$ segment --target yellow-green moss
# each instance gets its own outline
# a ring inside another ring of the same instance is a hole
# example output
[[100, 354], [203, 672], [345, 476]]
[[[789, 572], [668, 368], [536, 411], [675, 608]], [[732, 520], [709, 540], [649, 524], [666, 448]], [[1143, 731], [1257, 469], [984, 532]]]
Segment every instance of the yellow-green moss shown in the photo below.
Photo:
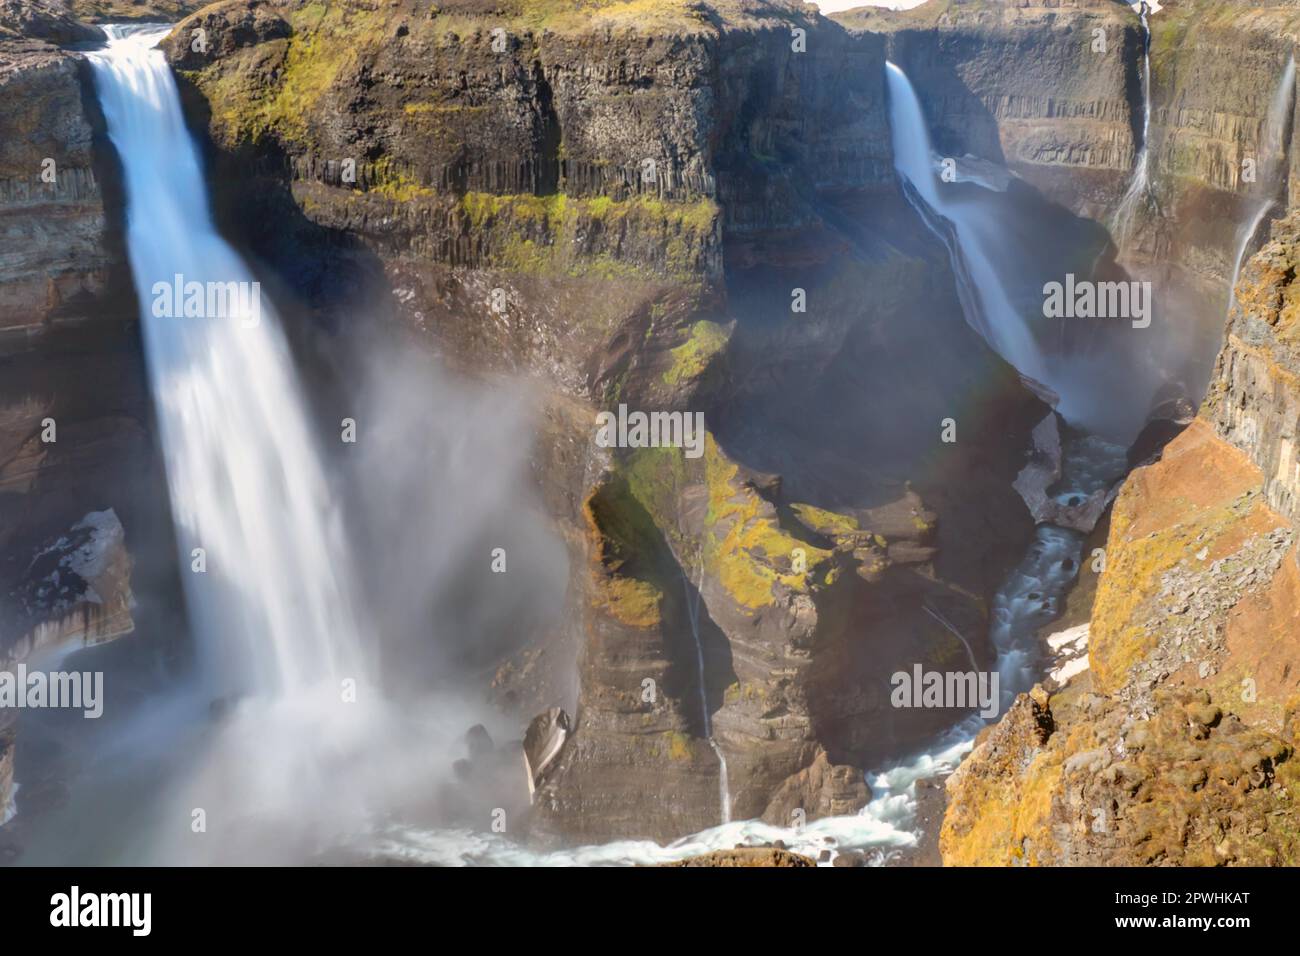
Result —
[[729, 339], [726, 327], [712, 321], [702, 320], [691, 326], [689, 337], [686, 342], [671, 351], [672, 363], [662, 378], [668, 385], [677, 386], [695, 379], [702, 375], [714, 358], [726, 345]]
[[667, 754], [670, 759], [676, 761], [685, 761], [690, 759], [692, 755], [690, 739], [683, 734], [675, 731], [668, 731], [663, 734], [667, 744]]
[[[808, 573], [831, 557], [831, 552], [800, 541], [782, 530], [774, 519], [761, 514], [764, 502], [753, 489], [737, 487], [735, 480], [739, 467], [725, 457], [710, 434], [706, 436], [704, 460], [708, 499], [704, 558], [726, 591], [742, 606], [755, 610], [775, 602], [774, 584], [780, 583], [795, 590], [805, 590], [808, 585]], [[803, 549], [805, 570], [797, 573], [793, 571], [793, 551]]]
[[390, 160], [386, 157], [372, 165], [373, 182], [369, 190], [391, 200], [399, 202], [408, 202], [418, 199], [426, 199], [435, 196], [434, 190], [423, 185], [396, 169]]
[[347, 70], [357, 67], [365, 55], [376, 50], [391, 38], [390, 12], [380, 9], [312, 3], [297, 9], [279, 10], [294, 31], [287, 40], [275, 40], [263, 45], [265, 54], [282, 56], [274, 85], [251, 81], [239, 71], [219, 62], [190, 76], [213, 105], [214, 115], [229, 138], [258, 140], [271, 131], [290, 141], [307, 142], [308, 122], [317, 104]]
[[1159, 640], [1159, 631], [1146, 629], [1147, 616], [1141, 608], [1161, 593], [1161, 576], [1185, 561], [1200, 547], [1206, 546], [1230, 531], [1255, 503], [1259, 495], [1251, 494], [1213, 509], [1197, 509], [1189, 503], [1183, 511], [1186, 520], [1132, 540], [1126, 540], [1137, 516], [1124, 502], [1114, 509], [1107, 551], [1108, 565], [1098, 584], [1089, 643], [1089, 662], [1100, 689], [1109, 692], [1121, 685], [1130, 669], [1150, 654]]
[[655, 579], [655, 552], [661, 549], [658, 531], [645, 509], [630, 491], [626, 478], [613, 476], [595, 489], [584, 504], [584, 512], [593, 542], [592, 574], [598, 597], [597, 603], [618, 622], [630, 627], [648, 629], [660, 626], [663, 591]]
[[[707, 198], [686, 202], [665, 202], [647, 196], [618, 201], [606, 197], [574, 198], [561, 193], [541, 197], [529, 194], [498, 195], [472, 191], [461, 198], [459, 207], [473, 230], [490, 238], [495, 231], [505, 234], [499, 243], [488, 242], [488, 266], [534, 275], [562, 275], [617, 280], [642, 280], [664, 277], [687, 283], [700, 282], [700, 255], [711, 238], [719, 208]], [[604, 253], [586, 256], [579, 252], [578, 236], [589, 234], [592, 222], [600, 222], [606, 231], [623, 230], [646, 239], [648, 249], [656, 243], [666, 251], [662, 267]]]
[[852, 534], [861, 530], [858, 520], [854, 517], [823, 509], [804, 503], [794, 503], [791, 507], [798, 518], [811, 529], [826, 534]]
[[606, 588], [607, 607], [612, 615], [623, 624], [642, 629], [657, 627], [661, 621], [660, 606], [663, 596], [661, 591], [649, 582], [626, 578], [615, 578], [609, 582]]

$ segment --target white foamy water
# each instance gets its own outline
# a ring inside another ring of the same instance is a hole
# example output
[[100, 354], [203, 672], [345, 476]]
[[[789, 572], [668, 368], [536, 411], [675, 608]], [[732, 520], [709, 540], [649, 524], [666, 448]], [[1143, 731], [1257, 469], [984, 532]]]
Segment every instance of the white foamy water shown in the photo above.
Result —
[[[278, 317], [250, 269], [214, 229], [197, 147], [186, 128], [175, 82], [162, 52], [153, 48], [170, 28], [108, 26], [108, 48], [88, 55], [112, 143], [120, 155], [125, 184], [127, 248], [141, 312], [148, 371], [157, 417], [190, 619], [200, 662], [195, 708], [211, 697], [226, 702], [209, 729], [196, 724], [186, 732], [199, 735], [175, 758], [177, 772], [160, 798], [159, 825], [139, 841], [146, 862], [278, 862], [307, 859], [368, 827], [375, 792], [397, 792], [417, 778], [428, 787], [429, 762], [413, 761], [404, 729], [368, 678], [352, 587], [357, 579], [305, 401]], [[206, 808], [220, 837], [196, 840], [187, 821], [193, 807]], [[213, 287], [244, 293], [239, 307], [214, 308]], [[190, 299], [197, 292], [194, 314], [168, 314], [167, 304]]]
[[[111, 139], [122, 159], [127, 205], [127, 246], [141, 311], [151, 385], [157, 413], [188, 602], [208, 674], [220, 692], [291, 694], [342, 674], [360, 678], [362, 664], [349, 558], [290, 355], [274, 310], [264, 295], [256, 312], [239, 311], [223, 316], [158, 317], [155, 296], [173, 297], [172, 287], [228, 282], [252, 291], [256, 277], [213, 227], [198, 151], [184, 123], [175, 82], [162, 52], [153, 48], [169, 29], [108, 26], [108, 49], [89, 55]], [[206, 573], [191, 572], [195, 549], [202, 549]]]

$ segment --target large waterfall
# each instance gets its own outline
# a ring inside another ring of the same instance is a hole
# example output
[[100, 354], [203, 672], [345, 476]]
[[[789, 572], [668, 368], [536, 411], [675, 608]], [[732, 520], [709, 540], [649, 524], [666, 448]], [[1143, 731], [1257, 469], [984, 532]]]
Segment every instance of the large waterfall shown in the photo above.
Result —
[[112, 142], [121, 156], [127, 203], [127, 246], [141, 312], [148, 361], [191, 616], [211, 676], [220, 692], [292, 693], [330, 678], [358, 678], [361, 665], [355, 604], [348, 592], [354, 579], [312, 427], [277, 317], [246, 264], [215, 231], [197, 149], [184, 123], [177, 89], [163, 52], [152, 48], [169, 30], [108, 26], [108, 49], [89, 55]]

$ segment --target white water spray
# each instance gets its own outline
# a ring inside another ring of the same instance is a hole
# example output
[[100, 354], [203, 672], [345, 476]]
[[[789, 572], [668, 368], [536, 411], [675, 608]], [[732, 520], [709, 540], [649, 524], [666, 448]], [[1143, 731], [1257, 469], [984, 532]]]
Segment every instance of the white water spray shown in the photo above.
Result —
[[196, 146], [185, 125], [175, 83], [163, 53], [153, 48], [169, 29], [108, 26], [108, 49], [89, 54], [110, 137], [121, 158], [126, 191], [127, 246], [141, 310], [150, 375], [182, 560], [203, 573], [182, 572], [209, 678], [220, 674], [220, 690], [288, 695], [341, 675], [358, 678], [362, 664], [349, 558], [290, 356], [274, 311], [263, 301], [258, 314], [157, 317], [154, 298], [235, 282], [237, 289], [260, 291], [249, 268], [215, 231]]
[[1262, 223], [1275, 207], [1278, 193], [1284, 174], [1286, 155], [1285, 136], [1293, 104], [1296, 74], [1295, 61], [1293, 55], [1288, 60], [1267, 115], [1261, 141], [1261, 152], [1267, 155], [1259, 157], [1260, 175], [1255, 184], [1257, 195], [1254, 202], [1254, 211], [1247, 217], [1238, 234], [1233, 269], [1229, 285], [1228, 313], [1235, 303], [1236, 286], [1242, 268]]

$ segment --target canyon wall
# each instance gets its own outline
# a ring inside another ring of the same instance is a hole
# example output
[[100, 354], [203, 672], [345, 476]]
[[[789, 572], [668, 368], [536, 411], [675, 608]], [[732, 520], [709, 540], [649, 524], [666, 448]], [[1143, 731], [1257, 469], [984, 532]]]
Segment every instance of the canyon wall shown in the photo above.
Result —
[[[179, 25], [167, 43], [194, 128], [209, 147], [210, 178], [221, 227], [254, 256], [258, 267], [345, 342], [394, 323], [470, 374], [528, 376], [539, 394], [538, 485], [571, 555], [569, 652], [537, 647], [500, 666], [494, 694], [523, 719], [558, 703], [534, 660], [579, 658], [576, 709], [568, 742], [538, 783], [532, 829], [538, 839], [672, 838], [720, 821], [719, 760], [705, 736], [704, 711], [731, 770], [730, 814], [786, 822], [796, 806], [814, 816], [851, 810], [866, 800], [860, 769], [923, 740], [950, 716], [888, 708], [889, 672], [966, 653], [924, 607], [938, 608], [975, 640], [985, 629], [987, 598], [1028, 537], [1032, 523], [1009, 487], [1040, 405], [963, 323], [944, 248], [919, 233], [893, 174], [884, 96], [882, 38], [851, 33], [796, 3], [630, 4], [330, 3], [235, 1], [208, 6]], [[594, 413], [619, 406], [705, 412], [711, 433], [702, 459], [595, 448]], [[942, 419], [960, 414], [964, 440], [934, 454]], [[827, 413], [838, 387], [853, 388], [850, 409]], [[699, 649], [688, 609], [698, 600]]]
[[1300, 361], [1294, 347], [1294, 279], [1300, 247], [1300, 216], [1293, 214], [1276, 225], [1275, 236], [1244, 269], [1212, 387], [1197, 419], [1154, 462], [1132, 473], [1115, 504], [1089, 632], [1089, 669], [1060, 687], [1022, 696], [998, 725], [987, 732], [948, 783], [950, 803], [940, 843], [947, 864], [1295, 865], [1300, 844], [1294, 801], [1300, 775], [1294, 755], [1300, 739], [1300, 680], [1294, 672], [1300, 614], [1296, 514], [1296, 430]]
[[[1294, 92], [1282, 88], [1300, 24], [1300, 8], [1292, 0], [1236, 4], [1199, 0], [1175, 0], [1149, 16], [1150, 110], [1143, 110], [1143, 33], [1137, 14], [1125, 4], [1108, 0], [996, 3], [981, 0], [935, 1], [909, 11], [858, 10], [836, 16], [848, 27], [885, 34], [890, 54], [912, 77], [934, 129], [936, 150], [959, 159], [965, 153], [1002, 162], [1051, 201], [1110, 229], [1115, 260], [1135, 278], [1152, 281], [1159, 293], [1156, 329], [1133, 346], [1147, 351], [1161, 383], [1197, 400], [1209, 378], [1240, 250], [1257, 248], [1263, 229], [1250, 242], [1251, 224], [1259, 222], [1270, 199], [1294, 195], [1297, 152], [1292, 147]], [[1146, 125], [1146, 187], [1138, 181]]]

